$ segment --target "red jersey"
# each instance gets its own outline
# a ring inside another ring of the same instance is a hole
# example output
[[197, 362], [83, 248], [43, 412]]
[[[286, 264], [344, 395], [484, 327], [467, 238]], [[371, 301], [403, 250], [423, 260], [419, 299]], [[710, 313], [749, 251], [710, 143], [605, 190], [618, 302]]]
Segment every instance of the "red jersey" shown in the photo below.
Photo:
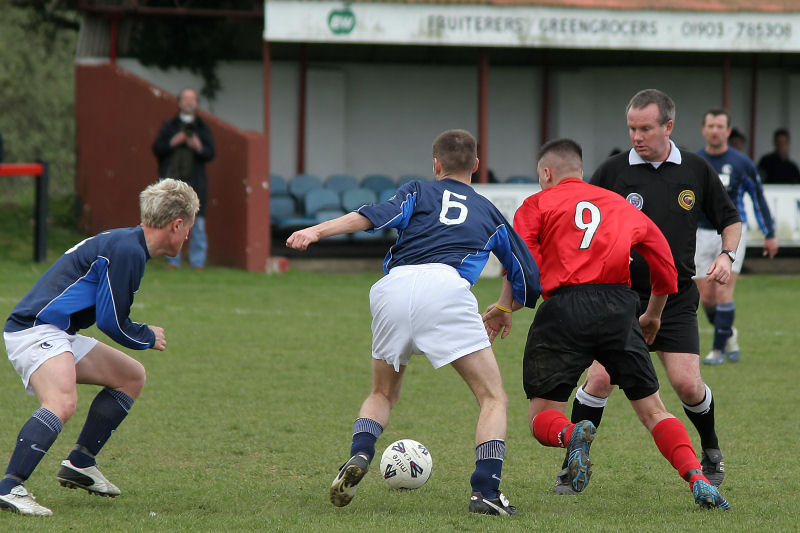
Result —
[[669, 294], [677, 292], [677, 272], [669, 244], [655, 223], [616, 193], [587, 183], [577, 178], [568, 178], [556, 185], [527, 198], [515, 214], [514, 228], [528, 246], [540, 269], [543, 298], [547, 298], [559, 288], [570, 285], [623, 283], [630, 286], [629, 257], [632, 248], [645, 258], [650, 268], [652, 294]]

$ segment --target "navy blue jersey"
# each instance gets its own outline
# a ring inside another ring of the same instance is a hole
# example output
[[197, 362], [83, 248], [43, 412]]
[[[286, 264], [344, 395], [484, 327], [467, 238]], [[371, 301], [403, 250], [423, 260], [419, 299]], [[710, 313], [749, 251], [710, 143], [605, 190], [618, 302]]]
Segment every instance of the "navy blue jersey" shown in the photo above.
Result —
[[[765, 238], [773, 238], [775, 234], [774, 222], [763, 192], [763, 186], [755, 165], [748, 156], [730, 147], [722, 154], [716, 155], [708, 154], [704, 147], [696, 153], [706, 159], [717, 172], [728, 194], [738, 209], [743, 223], [746, 222], [746, 214], [743, 203], [743, 199], [745, 191], [751, 197], [757, 222]], [[698, 221], [698, 226], [703, 228], [714, 229], [705, 217], [700, 217]]]
[[65, 252], [39, 279], [13, 310], [5, 325], [5, 332], [19, 331], [43, 324], [50, 324], [72, 334], [97, 322], [98, 328], [121, 345], [134, 349], [147, 349], [155, 344], [155, 334], [145, 325], [129, 320], [130, 309], [144, 273], [146, 261], [150, 258], [142, 227], [108, 230], [81, 242]]
[[357, 210], [374, 224], [373, 232], [393, 227], [398, 230], [397, 242], [391, 247], [384, 261], [385, 272], [396, 266], [432, 263], [442, 263], [454, 267], [471, 285], [476, 282], [488, 259], [489, 252], [493, 252], [502, 264], [512, 285], [514, 300], [533, 308], [541, 291], [538, 268], [528, 248], [493, 204], [467, 184], [456, 180], [445, 179], [434, 181], [412, 181], [401, 186], [394, 197], [383, 203], [363, 206]]

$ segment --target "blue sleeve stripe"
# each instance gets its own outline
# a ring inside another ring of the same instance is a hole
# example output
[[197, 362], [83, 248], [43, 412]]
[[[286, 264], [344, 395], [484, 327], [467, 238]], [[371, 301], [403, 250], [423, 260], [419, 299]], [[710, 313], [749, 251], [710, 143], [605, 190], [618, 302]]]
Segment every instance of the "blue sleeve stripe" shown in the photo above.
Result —
[[[530, 260], [520, 256], [521, 249], [528, 249], [526, 245], [512, 229], [511, 232], [505, 223], [497, 227], [502, 237], [495, 253], [501, 261], [506, 269], [506, 276], [512, 285], [512, 295], [516, 301], [527, 307], [533, 307], [541, 290], [538, 286], [538, 267], [533, 259], [529, 254]], [[528, 280], [528, 273], [534, 278]], [[535, 281], [535, 285], [530, 284]]]
[[[96, 261], [90, 265], [88, 270], [81, 276], [68, 286], [59, 294], [49, 301], [36, 315], [33, 326], [49, 323], [52, 323], [45, 320], [40, 321], [39, 317], [45, 314], [45, 312], [61, 298], [65, 295], [74, 287], [78, 286], [93, 270]], [[68, 319], [66, 324], [52, 324], [66, 331], [71, 326]]]
[[392, 223], [400, 217], [407, 222], [413, 212], [413, 201], [416, 197], [416, 193], [408, 193], [403, 201], [400, 205], [400, 212], [392, 218], [380, 226], [379, 226], [367, 231], [374, 232], [379, 231], [388, 227], [398, 227]]
[[751, 197], [753, 201], [754, 212], [758, 223], [762, 232], [765, 236], [774, 234], [775, 229], [774, 222], [763, 194], [763, 189], [756, 184], [755, 184]]
[[[151, 345], [129, 336], [120, 325], [119, 318], [114, 297], [114, 293], [108, 271], [107, 267], [104, 275], [106, 282], [110, 301], [113, 309], [114, 323], [116, 326], [119, 333], [133, 343], [141, 346], [148, 347]], [[106, 260], [107, 264], [111, 263], [106, 257], [99, 256]], [[141, 324], [133, 323], [139, 325]]]
[[[486, 242], [483, 249], [485, 252], [494, 251], [496, 255], [507, 272], [507, 276], [512, 283], [512, 290], [514, 298], [519, 301], [524, 305], [528, 300], [528, 283], [522, 263], [518, 256], [513, 250], [510, 244], [510, 239], [508, 229], [505, 224], [500, 224]], [[506, 264], [509, 258], [512, 259], [511, 264]], [[523, 300], [519, 300], [520, 295]]]

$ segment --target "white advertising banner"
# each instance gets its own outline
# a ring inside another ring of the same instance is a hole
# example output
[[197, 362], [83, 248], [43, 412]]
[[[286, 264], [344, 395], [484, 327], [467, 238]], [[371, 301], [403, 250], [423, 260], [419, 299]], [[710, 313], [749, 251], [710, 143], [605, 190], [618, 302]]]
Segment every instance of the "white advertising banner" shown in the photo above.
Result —
[[[776, 236], [781, 247], [800, 247], [800, 185], [764, 185], [764, 194], [775, 222]], [[507, 220], [513, 224], [514, 213], [527, 197], [540, 191], [539, 184], [520, 185], [510, 184], [474, 184], [473, 188], [495, 204]], [[747, 221], [746, 242], [749, 247], [762, 247], [764, 242], [764, 237], [757, 224], [750, 197], [745, 194], [744, 201]], [[496, 277], [502, 275], [502, 266], [492, 255], [483, 273], [483, 277]]]
[[430, 45], [466, 46], [691, 51], [755, 51], [800, 52], [800, 13], [709, 12], [654, 10], [615, 10], [529, 6], [506, 6], [475, 4], [396, 4], [392, 3], [266, 0], [264, 39], [268, 41], [295, 42]]

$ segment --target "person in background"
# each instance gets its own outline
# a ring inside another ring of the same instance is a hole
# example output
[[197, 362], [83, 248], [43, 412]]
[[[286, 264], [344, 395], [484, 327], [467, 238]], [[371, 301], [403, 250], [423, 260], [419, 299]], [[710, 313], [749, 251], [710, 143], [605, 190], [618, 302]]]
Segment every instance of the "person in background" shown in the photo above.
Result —
[[731, 132], [728, 138], [728, 142], [729, 146], [745, 154], [747, 153], [746, 146], [746, 137], [741, 131], [734, 127], [731, 130]]
[[794, 162], [789, 159], [790, 139], [790, 135], [788, 130], [784, 128], [778, 128], [773, 135], [773, 141], [774, 151], [761, 157], [757, 165], [759, 174], [763, 179], [764, 183], [781, 184], [800, 184], [800, 170]]
[[[151, 149], [158, 160], [158, 175], [161, 179], [169, 177], [179, 179], [190, 184], [200, 198], [200, 209], [190, 235], [189, 250], [189, 262], [191, 267], [200, 272], [205, 266], [207, 254], [206, 213], [208, 182], [206, 164], [214, 158], [215, 152], [214, 138], [208, 125], [197, 115], [198, 105], [198, 95], [194, 89], [186, 88], [178, 94], [178, 114], [162, 124]], [[179, 253], [176, 257], [168, 257], [169, 268], [180, 268], [181, 258]]]
[[[746, 239], [743, 232], [736, 249], [723, 251], [721, 237], [701, 212], [698, 223], [695, 257], [696, 273], [695, 278], [700, 294], [700, 301], [709, 321], [714, 327], [714, 338], [711, 352], [702, 360], [706, 364], [722, 364], [726, 359], [731, 362], [738, 362], [740, 355], [737, 329], [733, 327], [735, 312], [734, 293], [738, 276], [741, 270], [746, 248]], [[778, 251], [778, 242], [775, 236], [775, 226], [763, 192], [763, 187], [755, 166], [748, 156], [727, 145], [731, 130], [729, 113], [723, 109], [716, 108], [705, 112], [702, 124], [702, 132], [707, 144], [696, 153], [707, 160], [718, 174], [730, 198], [738, 208], [742, 222], [747, 223], [743, 200], [746, 191], [751, 197], [757, 222], [764, 236], [763, 255], [772, 259]], [[707, 273], [715, 259], [723, 252], [728, 253], [733, 261], [730, 281], [720, 284], [708, 278]]]

